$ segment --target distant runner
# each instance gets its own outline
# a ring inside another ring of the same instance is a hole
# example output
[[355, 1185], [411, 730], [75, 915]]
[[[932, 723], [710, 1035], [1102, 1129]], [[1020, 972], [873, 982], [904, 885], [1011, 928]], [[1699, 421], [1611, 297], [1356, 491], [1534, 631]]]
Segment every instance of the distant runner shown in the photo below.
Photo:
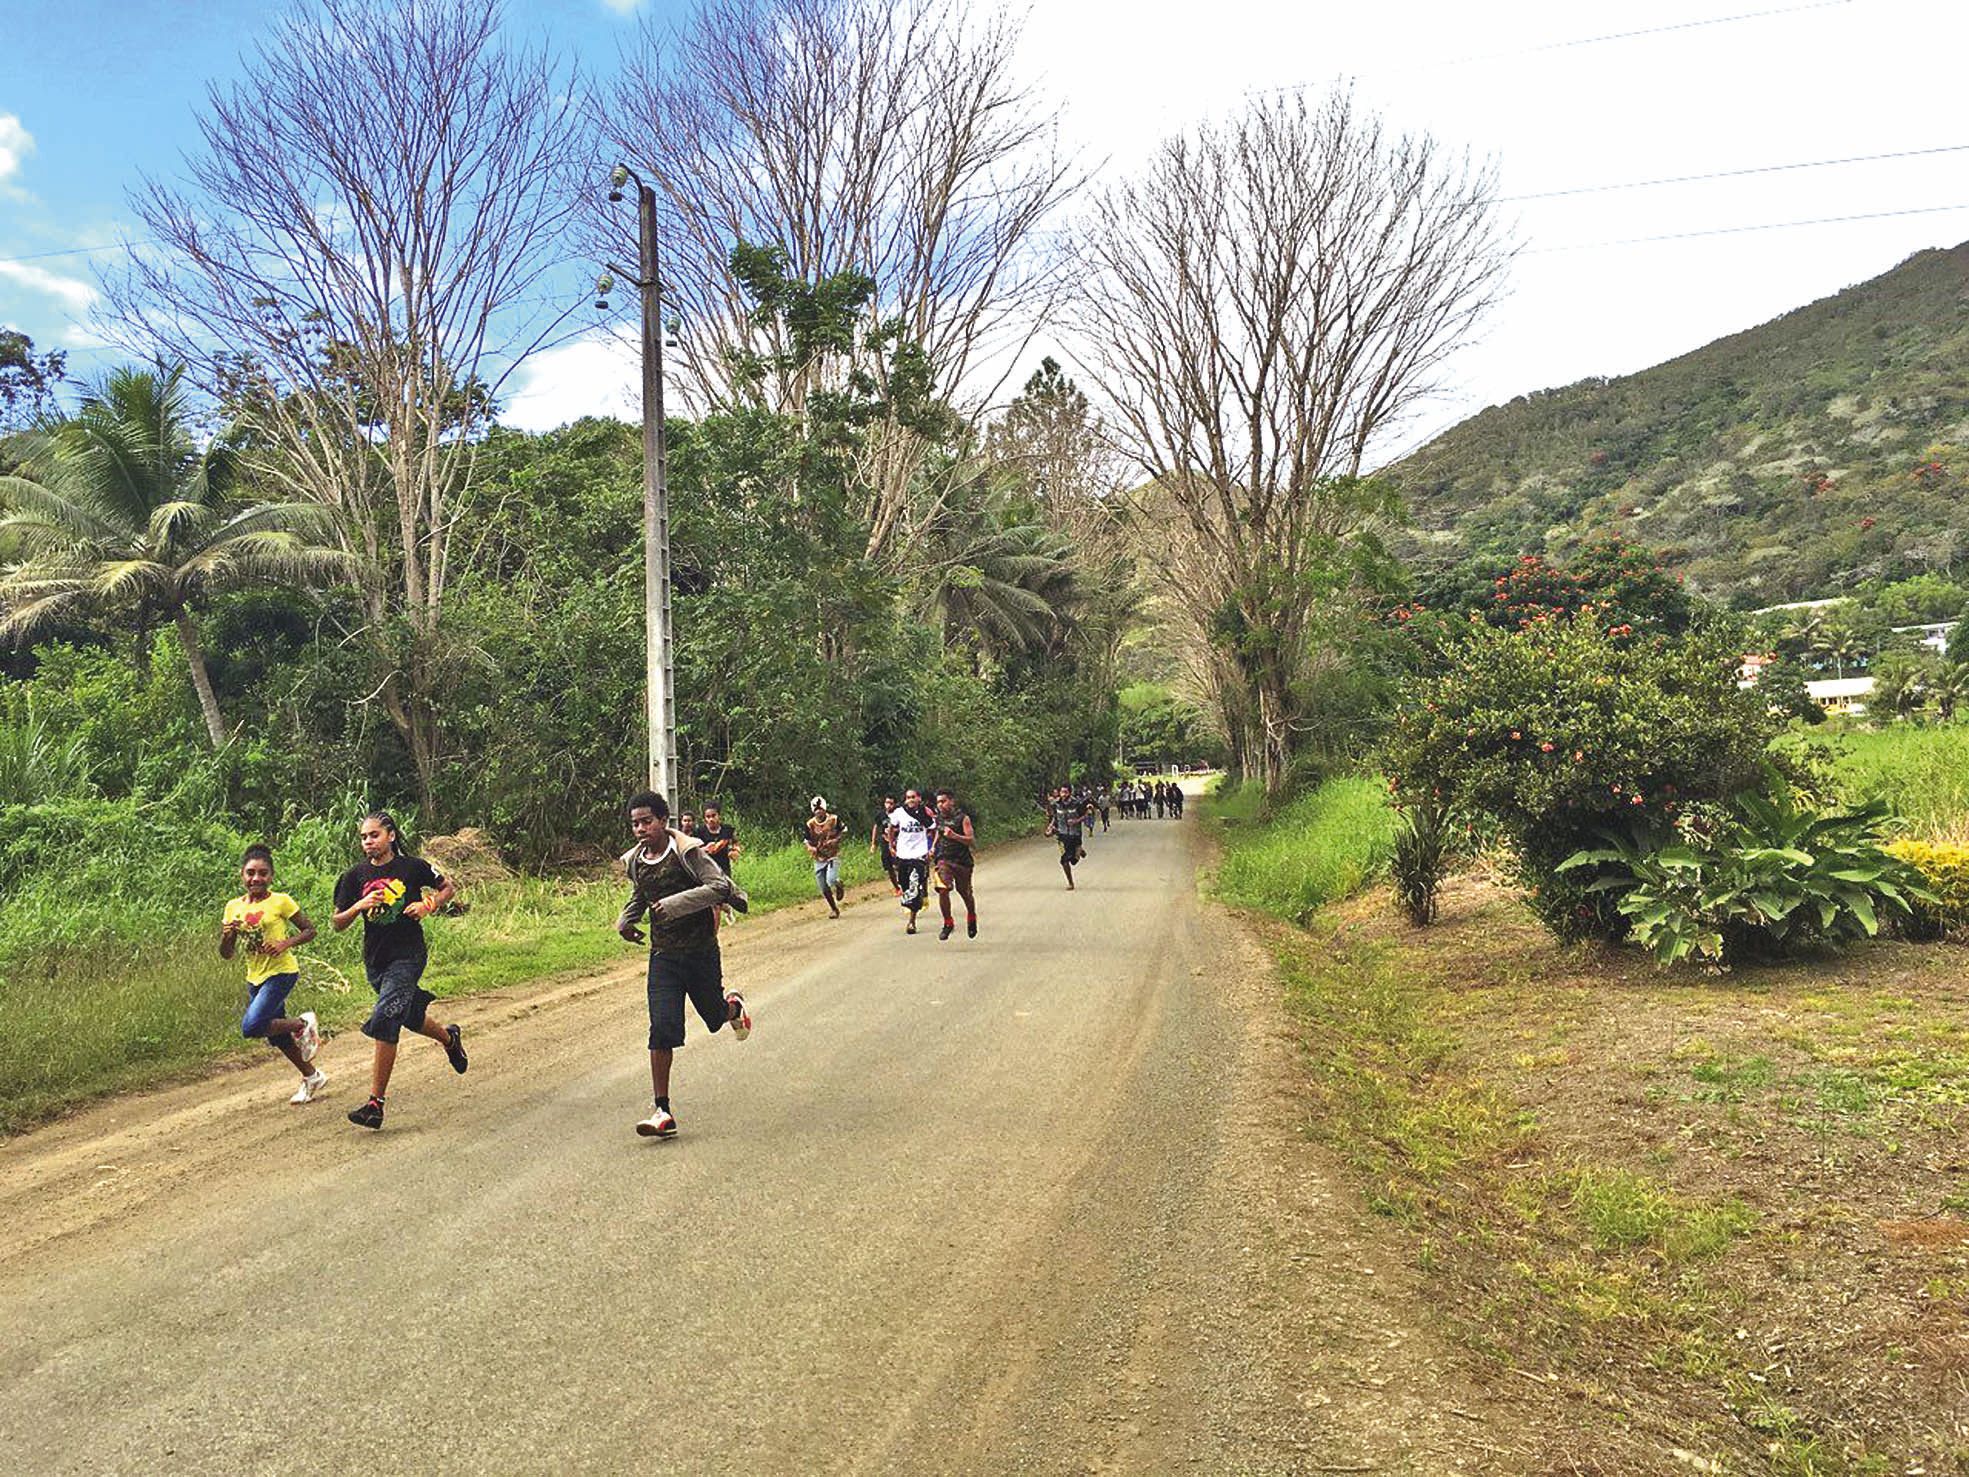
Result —
[[870, 854], [879, 853], [882, 869], [891, 882], [896, 896], [900, 897], [904, 884], [888, 834], [889, 818], [898, 806], [894, 796], [884, 796], [880, 813], [872, 825], [870, 837]]
[[1110, 813], [1114, 798], [1112, 788], [1105, 785], [1095, 795], [1102, 833], [1107, 833], [1110, 828]]
[[224, 906], [218, 955], [229, 962], [243, 945], [248, 1003], [239, 1028], [243, 1037], [263, 1039], [291, 1062], [303, 1079], [289, 1102], [302, 1105], [313, 1100], [327, 1081], [326, 1073], [312, 1066], [321, 1039], [314, 1011], [290, 1018], [283, 1014], [288, 995], [299, 979], [298, 962], [292, 952], [316, 938], [316, 929], [289, 894], [272, 891], [273, 859], [269, 847], [257, 843], [244, 849], [241, 871], [244, 893]]
[[1075, 889], [1073, 868], [1083, 857], [1083, 828], [1086, 812], [1083, 805], [1075, 801], [1070, 786], [1060, 785], [1049, 803], [1046, 833], [1058, 837], [1061, 848], [1060, 862], [1069, 891]]
[[363, 954], [365, 973], [378, 999], [361, 1032], [373, 1039], [372, 1092], [365, 1104], [347, 1114], [355, 1125], [378, 1130], [383, 1124], [385, 1096], [394, 1067], [401, 1031], [406, 1027], [443, 1045], [453, 1070], [462, 1075], [469, 1066], [458, 1024], [441, 1026], [429, 1019], [428, 1009], [436, 998], [420, 986], [429, 958], [421, 920], [440, 910], [455, 897], [456, 887], [427, 861], [404, 853], [397, 824], [387, 812], [375, 811], [362, 820], [357, 837], [365, 859], [342, 874], [335, 887], [332, 927], [341, 932], [359, 918], [364, 922]]
[[636, 844], [621, 857], [631, 890], [615, 926], [628, 942], [643, 943], [645, 936], [638, 924], [647, 918], [650, 956], [646, 977], [653, 1100], [650, 1114], [634, 1126], [639, 1135], [669, 1139], [679, 1130], [668, 1096], [674, 1050], [684, 1043], [686, 998], [712, 1033], [730, 1024], [735, 1040], [747, 1040], [753, 1023], [741, 994], [723, 989], [721, 956], [714, 919], [717, 907], [728, 903], [743, 910], [748, 901], [699, 840], [668, 829], [668, 802], [652, 791], [631, 795], [625, 809]]
[[929, 859], [933, 843], [935, 824], [933, 813], [923, 805], [921, 791], [913, 787], [905, 790], [904, 803], [887, 816], [887, 839], [894, 854], [901, 883], [900, 902], [908, 914], [906, 934], [917, 933], [917, 915], [927, 900]]
[[936, 792], [935, 822], [936, 832], [933, 850], [938, 897], [942, 918], [940, 941], [948, 940], [954, 929], [951, 895], [953, 888], [966, 904], [966, 937], [975, 938], [979, 929], [973, 888], [976, 840], [972, 817], [959, 809], [953, 791], [941, 789]]
[[813, 862], [817, 887], [830, 909], [830, 916], [837, 918], [841, 916], [838, 904], [846, 897], [840, 882], [839, 854], [845, 837], [845, 828], [840, 818], [829, 811], [824, 797], [814, 796], [810, 802], [810, 816], [803, 829], [803, 842]]

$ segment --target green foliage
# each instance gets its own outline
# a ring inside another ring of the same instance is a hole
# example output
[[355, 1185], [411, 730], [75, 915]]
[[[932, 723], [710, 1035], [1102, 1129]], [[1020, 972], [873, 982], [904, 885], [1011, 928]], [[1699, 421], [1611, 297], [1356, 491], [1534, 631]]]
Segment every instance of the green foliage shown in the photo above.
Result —
[[[1385, 787], [1366, 777], [1334, 778], [1289, 802], [1261, 825], [1241, 826], [1226, 831], [1224, 855], [1217, 879], [1218, 891], [1231, 902], [1303, 923], [1319, 907], [1355, 893], [1385, 871], [1394, 845], [1395, 817], [1387, 802]], [[1262, 798], [1261, 787], [1244, 785], [1239, 792], [1254, 803]], [[1210, 812], [1240, 814], [1234, 806], [1213, 799]]]
[[1158, 683], [1134, 683], [1120, 692], [1120, 750], [1130, 761], [1220, 764], [1223, 758], [1222, 739], [1210, 730], [1208, 717], [1197, 706], [1182, 699]]
[[1969, 410], [1969, 326], [1959, 300], [1969, 246], [1918, 253], [1883, 276], [1637, 374], [1541, 391], [1483, 411], [1444, 434], [1388, 472], [1419, 526], [1409, 549], [1426, 565], [1443, 573], [1477, 556], [1496, 562], [1535, 552], [1568, 564], [1580, 542], [1603, 532], [1623, 532], [1662, 547], [1695, 589], [1747, 608], [1829, 593], [1869, 580], [1893, 581], [1949, 569], [1966, 551], [1960, 515], [1969, 455], [1954, 439]]
[[1663, 826], [1693, 803], [1728, 798], [1756, 776], [1764, 746], [1775, 725], [1759, 698], [1736, 688], [1734, 643], [1703, 629], [1681, 638], [1627, 639], [1585, 619], [1541, 621], [1512, 632], [1475, 623], [1447, 653], [1442, 671], [1409, 684], [1387, 751], [1392, 784], [1407, 804], [1439, 804], [1493, 820], [1516, 850], [1535, 912], [1563, 938], [1624, 936], [1629, 920], [1575, 874], [1559, 876], [1558, 864], [1606, 831], [1644, 820]]
[[1721, 965], [1782, 956], [1824, 944], [1840, 944], [1876, 935], [1883, 919], [1912, 917], [1912, 904], [1932, 901], [1915, 870], [1884, 850], [1889, 813], [1878, 801], [1852, 811], [1823, 812], [1796, 802], [1788, 786], [1773, 771], [1763, 792], [1738, 795], [1730, 815], [1715, 824], [1695, 819], [1676, 828], [1667, 844], [1658, 844], [1659, 831], [1609, 832], [1603, 846], [1582, 850], [1558, 865], [1561, 874], [1592, 868], [1597, 875], [1586, 890], [1615, 897], [1638, 942], [1665, 965], [1697, 960]]
[[1825, 722], [1825, 711], [1810, 696], [1807, 683], [1810, 679], [1806, 669], [1795, 660], [1781, 659], [1767, 665], [1758, 673], [1755, 691], [1770, 711], [1781, 718], [1800, 720], [1814, 727]]
[[1446, 851], [1446, 814], [1443, 807], [1433, 802], [1404, 808], [1396, 824], [1390, 860], [1390, 872], [1398, 907], [1416, 927], [1426, 926], [1436, 919]]
[[1969, 841], [1969, 725], [1926, 727], [1897, 725], [1875, 732], [1847, 732], [1834, 737], [1788, 737], [1780, 746], [1784, 754], [1812, 757], [1829, 764], [1833, 784], [1840, 797], [1852, 805], [1878, 799], [1923, 839]]

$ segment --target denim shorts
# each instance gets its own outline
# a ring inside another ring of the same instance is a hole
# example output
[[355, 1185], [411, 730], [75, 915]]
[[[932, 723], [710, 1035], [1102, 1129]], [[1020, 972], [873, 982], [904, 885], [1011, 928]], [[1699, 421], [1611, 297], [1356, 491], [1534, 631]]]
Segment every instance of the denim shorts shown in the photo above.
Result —
[[824, 890], [839, 886], [840, 861], [838, 856], [824, 861], [815, 861], [814, 866], [817, 885]]
[[296, 971], [272, 976], [258, 984], [248, 984], [249, 1002], [240, 1024], [241, 1035], [248, 1038], [265, 1038], [271, 1046], [278, 1047], [291, 1043], [292, 1035], [286, 1032], [268, 1035], [269, 1022], [281, 1016], [288, 996], [300, 978]]
[[398, 1041], [403, 1027], [419, 1031], [425, 1022], [427, 1008], [436, 997], [421, 988], [420, 981], [427, 963], [426, 957], [397, 959], [367, 970], [368, 979], [378, 998], [370, 1016], [361, 1027], [362, 1033], [377, 1041], [393, 1043]]
[[685, 1042], [685, 1001], [687, 997], [709, 1031], [715, 1033], [728, 1023], [729, 1013], [723, 988], [721, 955], [715, 946], [706, 949], [674, 953], [652, 953], [648, 964], [647, 993], [650, 1022], [649, 1050], [674, 1049]]

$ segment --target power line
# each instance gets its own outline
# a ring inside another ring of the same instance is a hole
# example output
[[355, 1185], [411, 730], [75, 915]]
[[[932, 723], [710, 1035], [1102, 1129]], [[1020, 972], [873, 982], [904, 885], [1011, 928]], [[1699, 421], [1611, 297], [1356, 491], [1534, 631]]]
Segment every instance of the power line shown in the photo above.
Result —
[[1734, 178], [1825, 167], [1850, 165], [1969, 151], [1969, 144], [1964, 144], [1810, 161], [1751, 167], [1628, 182], [1583, 186], [1503, 197], [1493, 203], [1503, 204], [1653, 187], [1727, 178]]
[[[1637, 39], [1658, 35], [1845, 6], [1853, 0], [1811, 0], [1807, 3], [1544, 43], [1502, 51], [1470, 55], [1404, 67], [1406, 71], [1431, 70]], [[1256, 95], [1296, 91], [1322, 84], [1309, 81], [1251, 90]]]
[[1608, 43], [1823, 9], [1842, 7], [1852, 0], [1813, 0], [1808, 3], [1663, 25], [1560, 41], [1505, 51], [1473, 55], [1438, 64], [1450, 66]]
[[1586, 250], [1804, 227], [1969, 210], [1969, 203], [1922, 207], [1792, 221], [1752, 224], [1553, 247], [1532, 248], [1521, 254], [1534, 255]]
[[90, 246], [53, 250], [0, 259], [0, 265], [29, 262], [54, 258], [119, 251], [134, 247], [158, 246], [165, 243], [153, 240], [121, 242]]

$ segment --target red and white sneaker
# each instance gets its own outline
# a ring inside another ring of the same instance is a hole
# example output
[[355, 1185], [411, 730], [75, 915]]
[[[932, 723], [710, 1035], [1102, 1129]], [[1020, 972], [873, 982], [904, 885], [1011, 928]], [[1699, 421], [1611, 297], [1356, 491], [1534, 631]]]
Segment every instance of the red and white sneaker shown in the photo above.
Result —
[[665, 1138], [676, 1135], [678, 1129], [677, 1122], [670, 1110], [653, 1104], [650, 1115], [635, 1125], [635, 1130], [639, 1135]]
[[748, 1038], [752, 1029], [752, 1021], [742, 996], [736, 992], [727, 992], [726, 999], [729, 1014], [728, 1019], [734, 1038], [741, 1041]]

